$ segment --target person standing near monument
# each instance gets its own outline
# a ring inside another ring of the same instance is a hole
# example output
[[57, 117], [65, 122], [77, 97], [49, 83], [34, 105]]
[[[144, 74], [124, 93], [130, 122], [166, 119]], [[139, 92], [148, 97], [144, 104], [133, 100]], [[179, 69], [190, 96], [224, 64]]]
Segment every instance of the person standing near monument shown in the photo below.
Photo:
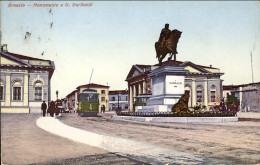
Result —
[[55, 104], [53, 100], [52, 102], [51, 100], [49, 110], [50, 112], [50, 116], [53, 117], [54, 117]]
[[55, 118], [58, 118], [59, 114], [59, 110], [60, 111], [58, 107], [58, 102], [56, 102], [55, 105], [55, 110], [54, 108], [55, 112]]
[[47, 106], [47, 105], [44, 100], [42, 104], [41, 103], [41, 108], [43, 115], [43, 117], [45, 117]]

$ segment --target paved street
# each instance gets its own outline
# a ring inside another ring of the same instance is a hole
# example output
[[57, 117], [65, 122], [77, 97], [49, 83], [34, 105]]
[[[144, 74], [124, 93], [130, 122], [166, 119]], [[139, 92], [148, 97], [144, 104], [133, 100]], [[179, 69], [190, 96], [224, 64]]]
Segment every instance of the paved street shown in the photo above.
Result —
[[[210, 124], [196, 124], [158, 123], [148, 123], [116, 119], [112, 119], [113, 112], [102, 114], [104, 117], [80, 117], [75, 114], [63, 114], [59, 121], [71, 126], [111, 137], [127, 139], [140, 143], [140, 146], [146, 144], [148, 148], [150, 145], [157, 146], [151, 154], [154, 160], [159, 160], [163, 155], [152, 155], [157, 152], [162, 152], [161, 149], [166, 148], [165, 152], [170, 151], [181, 151], [181, 153], [177, 152], [177, 156], [182, 154], [192, 155], [197, 155], [194, 159], [201, 158], [205, 160], [204, 164], [216, 160], [219, 162], [223, 161], [225, 165], [230, 163], [239, 164], [256, 164], [260, 162], [260, 147], [260, 122], [241, 122]], [[38, 114], [2, 114], [1, 119], [1, 138], [2, 160], [4, 164], [84, 164], [146, 164], [132, 159], [131, 155], [119, 155], [109, 151], [109, 149], [105, 150], [67, 139], [58, 136], [47, 132], [36, 126], [36, 120], [41, 116]], [[191, 158], [190, 164], [197, 164]], [[129, 153], [134, 152], [133, 148], [129, 148]], [[173, 156], [171, 161], [177, 160]], [[125, 147], [122, 143], [119, 147]], [[58, 121], [57, 119], [52, 121]]]
[[111, 113], [105, 113], [105, 117], [80, 117], [75, 114], [65, 114], [60, 120], [64, 123], [79, 128], [102, 134], [115, 136], [151, 144], [160, 147], [167, 148], [194, 154], [233, 162], [239, 164], [255, 164], [260, 163], [259, 154], [260, 156], [260, 122], [238, 122], [226, 123], [204, 124], [195, 124], [191, 123], [187, 124], [169, 123], [148, 123], [133, 121], [114, 119], [110, 118]]
[[43, 130], [36, 126], [36, 120], [41, 116], [38, 114], [1, 114], [1, 141], [2, 163], [10, 165], [11, 164], [15, 165], [19, 164], [64, 164], [68, 165], [75, 164], [75, 165], [82, 164], [122, 164], [145, 164], [134, 160], [121, 156], [93, 147], [67, 139], [54, 135]]
[[196, 165], [205, 164], [217, 165], [222, 164], [232, 164], [232, 162], [209, 158], [204, 156], [199, 155], [195, 155], [190, 153], [181, 152], [170, 148], [156, 146], [148, 143], [142, 142], [137, 141], [129, 139], [117, 137], [109, 135], [104, 135], [100, 133], [96, 133], [81, 129], [72, 127], [64, 124], [58, 120], [50, 117], [46, 117], [44, 118], [39, 118], [36, 122], [39, 127], [49, 132], [69, 139], [96, 147], [115, 153], [144, 162], [151, 164], [178, 164], [182, 165], [187, 164], [187, 165], [192, 164]]

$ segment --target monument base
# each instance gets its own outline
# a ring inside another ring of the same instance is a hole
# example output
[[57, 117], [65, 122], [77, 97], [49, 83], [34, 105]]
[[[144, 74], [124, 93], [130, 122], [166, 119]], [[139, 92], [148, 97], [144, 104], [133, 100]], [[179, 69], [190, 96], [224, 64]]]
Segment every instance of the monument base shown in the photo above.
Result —
[[147, 106], [136, 106], [135, 110], [137, 111], [135, 112], [171, 112], [171, 109], [173, 105], [177, 103], [181, 96], [180, 95], [178, 96], [162, 96], [152, 97], [147, 100]]
[[152, 96], [147, 100], [146, 105], [147, 106], [136, 106], [135, 111], [138, 112], [171, 112], [171, 109], [174, 104], [176, 104], [181, 97], [184, 93], [184, 81], [185, 75], [188, 71], [183, 68], [185, 67], [175, 66], [163, 66], [165, 67], [160, 67], [156, 69], [151, 73], [148, 76], [152, 77]]
[[177, 103], [178, 101], [181, 97], [181, 95], [177, 95], [175, 96], [156, 96], [152, 97], [147, 100], [147, 105], [171, 105], [171, 106]]
[[136, 107], [136, 112], [149, 112], [147, 113], [154, 112], [171, 112], [171, 109], [172, 105], [151, 105], [149, 106], [136, 106], [135, 109]]

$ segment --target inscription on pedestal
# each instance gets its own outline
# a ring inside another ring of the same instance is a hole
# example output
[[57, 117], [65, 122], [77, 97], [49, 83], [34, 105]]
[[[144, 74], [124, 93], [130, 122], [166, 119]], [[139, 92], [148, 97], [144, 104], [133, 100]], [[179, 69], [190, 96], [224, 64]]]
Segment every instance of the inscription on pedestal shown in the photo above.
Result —
[[145, 106], [138, 108], [137, 112], [169, 112], [171, 111], [171, 107], [178, 102], [178, 101], [184, 93], [184, 82], [185, 74], [187, 71], [182, 67], [169, 66], [165, 66], [157, 69], [153, 71], [150, 75], [152, 78], [152, 95], [147, 101]]

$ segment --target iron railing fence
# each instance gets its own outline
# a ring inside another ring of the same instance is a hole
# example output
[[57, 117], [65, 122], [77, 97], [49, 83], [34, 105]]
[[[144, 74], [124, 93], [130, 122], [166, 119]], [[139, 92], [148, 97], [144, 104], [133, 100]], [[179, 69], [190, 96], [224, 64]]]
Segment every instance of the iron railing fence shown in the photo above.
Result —
[[183, 113], [163, 112], [122, 112], [118, 111], [117, 114], [119, 116], [131, 116], [148, 117], [231, 117], [236, 116], [237, 112], [238, 111], [215, 111], [197, 112]]

